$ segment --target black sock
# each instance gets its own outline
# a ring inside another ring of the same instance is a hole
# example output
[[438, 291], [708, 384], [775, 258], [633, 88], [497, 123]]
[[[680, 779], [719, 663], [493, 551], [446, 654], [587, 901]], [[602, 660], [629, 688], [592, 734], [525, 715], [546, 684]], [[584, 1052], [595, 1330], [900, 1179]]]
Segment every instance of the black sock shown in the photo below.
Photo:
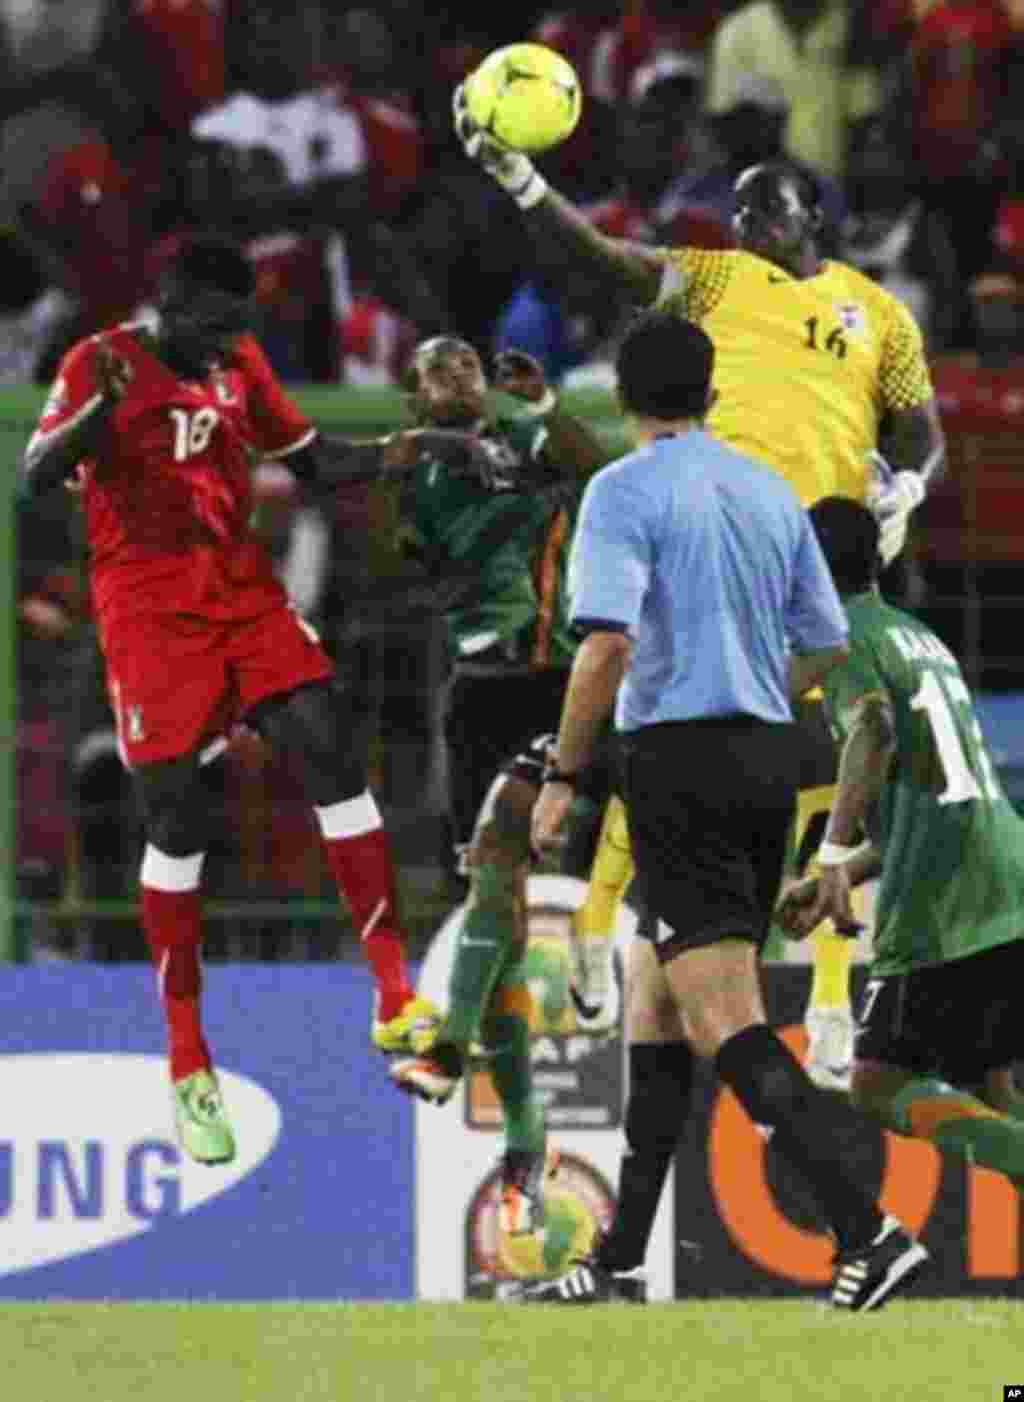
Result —
[[847, 1126], [854, 1117], [854, 1111], [815, 1088], [783, 1042], [765, 1025], [754, 1025], [731, 1037], [720, 1048], [715, 1059], [717, 1074], [732, 1089], [754, 1122], [772, 1130], [772, 1144], [811, 1185], [842, 1250], [870, 1242], [880, 1229], [882, 1217], [876, 1202], [848, 1172], [836, 1148], [835, 1128]]
[[629, 1090], [625, 1118], [626, 1150], [621, 1159], [616, 1211], [612, 1224], [600, 1247], [598, 1257], [600, 1264], [611, 1270], [629, 1270], [643, 1264], [662, 1191], [690, 1106], [693, 1076], [693, 1054], [686, 1042], [630, 1044], [629, 1049]]

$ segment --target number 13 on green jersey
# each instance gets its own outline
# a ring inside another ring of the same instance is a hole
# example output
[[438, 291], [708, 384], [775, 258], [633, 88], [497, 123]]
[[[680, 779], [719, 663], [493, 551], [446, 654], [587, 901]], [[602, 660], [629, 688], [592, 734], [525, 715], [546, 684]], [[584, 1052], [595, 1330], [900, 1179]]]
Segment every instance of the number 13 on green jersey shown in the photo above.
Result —
[[883, 854], [883, 866], [876, 908], [873, 975], [887, 976], [967, 956], [1024, 935], [1024, 825], [1005, 796], [988, 754], [968, 689], [953, 654], [921, 622], [870, 593], [844, 600], [850, 626], [850, 656], [823, 684], [835, 732], [842, 738], [859, 701], [869, 694], [885, 694], [892, 708], [896, 731], [896, 754], [872, 824], [872, 837]]

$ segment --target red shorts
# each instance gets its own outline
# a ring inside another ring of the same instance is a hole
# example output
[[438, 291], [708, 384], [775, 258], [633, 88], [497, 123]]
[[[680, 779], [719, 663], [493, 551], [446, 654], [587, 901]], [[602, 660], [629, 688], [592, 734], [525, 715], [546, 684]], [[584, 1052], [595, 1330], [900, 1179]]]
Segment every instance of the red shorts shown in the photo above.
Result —
[[129, 618], [101, 631], [109, 692], [115, 716], [122, 758], [129, 767], [190, 755], [221, 738], [261, 700], [334, 675], [334, 668], [312, 628], [289, 607], [282, 606], [252, 619], [219, 623], [175, 614]]

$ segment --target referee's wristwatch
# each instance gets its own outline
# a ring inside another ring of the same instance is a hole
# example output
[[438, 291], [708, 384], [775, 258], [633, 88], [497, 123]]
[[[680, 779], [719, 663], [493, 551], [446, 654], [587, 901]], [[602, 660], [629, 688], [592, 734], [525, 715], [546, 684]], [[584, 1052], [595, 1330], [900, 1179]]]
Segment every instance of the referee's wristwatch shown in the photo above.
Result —
[[572, 788], [576, 788], [578, 773], [567, 773], [560, 770], [556, 764], [547, 764], [542, 771], [542, 785], [553, 783], [559, 783], [564, 784]]

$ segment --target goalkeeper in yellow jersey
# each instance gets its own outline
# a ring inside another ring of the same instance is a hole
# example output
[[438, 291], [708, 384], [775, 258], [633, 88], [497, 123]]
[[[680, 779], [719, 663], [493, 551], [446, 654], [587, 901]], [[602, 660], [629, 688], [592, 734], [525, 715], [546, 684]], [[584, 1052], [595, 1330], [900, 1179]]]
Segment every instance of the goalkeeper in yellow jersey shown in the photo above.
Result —
[[[821, 259], [815, 243], [822, 218], [813, 179], [782, 162], [753, 166], [736, 179], [733, 227], [738, 247], [727, 251], [647, 246], [602, 235], [575, 207], [551, 188], [525, 155], [502, 148], [471, 123], [459, 90], [455, 91], [455, 127], [465, 150], [514, 198], [530, 228], [557, 237], [571, 256], [641, 306], [662, 306], [701, 324], [715, 342], [717, 400], [707, 416], [707, 427], [720, 439], [780, 472], [808, 506], [827, 495], [843, 495], [870, 506], [881, 526], [881, 556], [887, 565], [903, 548], [909, 516], [944, 469], [944, 441], [919, 329], [906, 307], [869, 278], [841, 262]], [[853, 943], [824, 928], [814, 939], [815, 970], [807, 1021], [812, 1040], [807, 1069], [819, 1084], [838, 1089], [847, 1085], [852, 1032], [847, 978]], [[828, 808], [834, 773], [834, 753], [817, 698], [810, 697], [801, 708], [807, 742], [795, 839], [798, 849], [811, 821]], [[600, 909], [580, 913], [581, 932], [599, 936], [609, 928], [614, 880], [629, 878], [618, 817], [605, 826], [615, 840], [612, 850], [597, 855], [612, 871], [591, 893]]]

